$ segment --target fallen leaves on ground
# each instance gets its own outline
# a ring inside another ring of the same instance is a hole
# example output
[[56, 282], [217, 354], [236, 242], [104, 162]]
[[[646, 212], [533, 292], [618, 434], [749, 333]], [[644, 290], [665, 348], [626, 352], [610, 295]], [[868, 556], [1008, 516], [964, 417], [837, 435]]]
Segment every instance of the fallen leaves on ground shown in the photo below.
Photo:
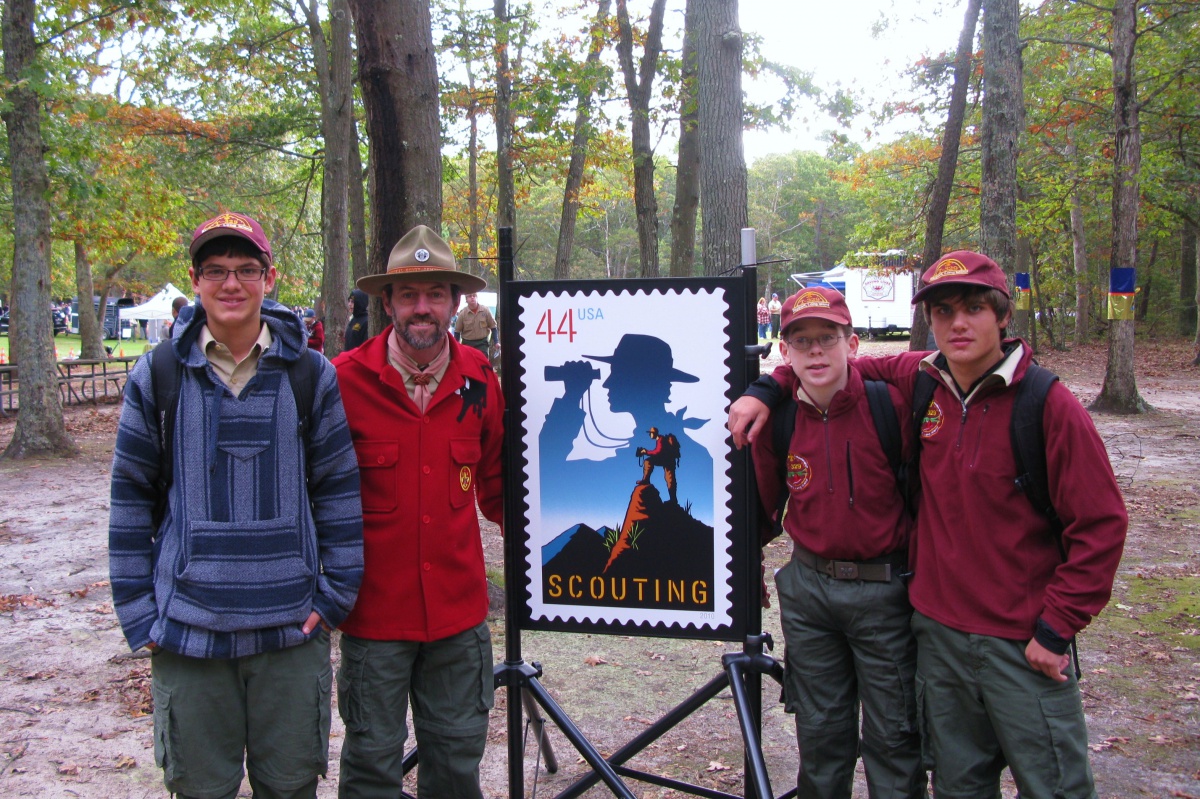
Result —
[[42, 598], [33, 594], [19, 595], [12, 594], [0, 596], [0, 612], [11, 612], [19, 608], [29, 609], [50, 607], [54, 607], [55, 603], [52, 599]]

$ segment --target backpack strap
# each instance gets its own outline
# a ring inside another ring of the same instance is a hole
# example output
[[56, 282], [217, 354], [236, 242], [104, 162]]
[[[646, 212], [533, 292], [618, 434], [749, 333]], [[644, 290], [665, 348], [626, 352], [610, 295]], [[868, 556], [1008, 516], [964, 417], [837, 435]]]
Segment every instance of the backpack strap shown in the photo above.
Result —
[[1046, 398], [1058, 376], [1033, 362], [1017, 385], [1010, 430], [1011, 444], [1017, 475], [1014, 482], [1038, 511], [1050, 521], [1061, 553], [1065, 556], [1061, 537], [1063, 526], [1053, 505], [1049, 492], [1043, 424], [1043, 415]]
[[173, 443], [182, 367], [171, 345], [171, 340], [167, 339], [155, 346], [151, 353], [151, 387], [155, 402], [160, 454], [159, 475], [156, 483], [157, 497], [152, 519], [156, 528], [164, 516], [167, 504], [167, 495], [173, 480]]
[[923, 369], [919, 369], [913, 389], [912, 406], [912, 437], [913, 447], [911, 456], [904, 467], [904, 486], [906, 503], [912, 511], [915, 515], [915, 498], [919, 492], [920, 482], [919, 465], [923, 441], [921, 434], [925, 416], [932, 401], [939, 380]]
[[784, 513], [790, 496], [786, 486], [787, 476], [787, 453], [795, 428], [798, 405], [794, 396], [788, 391], [782, 401], [772, 412], [772, 438], [773, 448], [778, 460], [778, 472], [779, 484], [783, 486], [775, 512], [772, 533], [777, 536], [781, 533]]
[[301, 438], [306, 438], [311, 430], [312, 407], [314, 402], [316, 384], [318, 380], [319, 368], [316, 359], [325, 357], [314, 350], [305, 349], [299, 357], [288, 365], [287, 374], [297, 407], [298, 433]]
[[[903, 475], [901, 432], [895, 408], [887, 385], [884, 381], [864, 380], [868, 403], [879, 440], [894, 475], [899, 483]], [[902, 486], [901, 494], [905, 494]]]

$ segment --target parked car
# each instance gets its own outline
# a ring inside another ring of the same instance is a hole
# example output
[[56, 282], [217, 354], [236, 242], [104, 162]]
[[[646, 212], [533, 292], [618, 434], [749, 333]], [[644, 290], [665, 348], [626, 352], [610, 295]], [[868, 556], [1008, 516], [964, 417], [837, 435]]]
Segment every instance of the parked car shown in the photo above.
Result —
[[[68, 320], [66, 312], [51, 305], [50, 313], [53, 335], [56, 336], [68, 332]], [[10, 325], [10, 312], [6, 309], [0, 316], [0, 334], [8, 334]]]

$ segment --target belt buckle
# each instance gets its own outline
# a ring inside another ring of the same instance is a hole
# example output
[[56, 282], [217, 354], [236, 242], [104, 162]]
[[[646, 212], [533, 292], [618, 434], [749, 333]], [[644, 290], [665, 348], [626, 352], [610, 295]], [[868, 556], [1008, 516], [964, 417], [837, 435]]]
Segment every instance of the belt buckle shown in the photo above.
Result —
[[851, 562], [834, 562], [834, 579], [851, 580], [859, 579], [859, 568], [857, 563]]

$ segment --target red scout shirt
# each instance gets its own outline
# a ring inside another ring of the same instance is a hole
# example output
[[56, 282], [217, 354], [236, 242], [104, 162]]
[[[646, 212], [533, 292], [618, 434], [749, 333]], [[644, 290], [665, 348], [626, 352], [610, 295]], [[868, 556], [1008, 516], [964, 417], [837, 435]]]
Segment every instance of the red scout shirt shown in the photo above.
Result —
[[[835, 394], [826, 414], [800, 397], [795, 428], [787, 453], [775, 454], [771, 421], [751, 446], [760, 499], [768, 517], [774, 517], [782, 491], [789, 491], [789, 505], [784, 521], [784, 530], [801, 547], [827, 559], [862, 561], [906, 548], [913, 520], [906, 510], [871, 415], [862, 378], [851, 365], [846, 387]], [[902, 432], [908, 406], [895, 389], [890, 389]], [[787, 457], [787, 479], [780, 483], [779, 458]]]
[[503, 400], [498, 380], [482, 354], [449, 338], [450, 361], [423, 415], [409, 396], [400, 373], [386, 361], [389, 328], [360, 346], [333, 359], [360, 468], [364, 525], [364, 576], [356, 605], [340, 629], [354, 636], [377, 640], [434, 641], [474, 627], [485, 619], [488, 607], [484, 559], [476, 509], [476, 498], [485, 517], [499, 524], [502, 514], [501, 459]]
[[[915, 570], [908, 589], [912, 605], [925, 615], [956, 630], [1014, 640], [1028, 641], [1040, 616], [1063, 638], [1072, 638], [1108, 603], [1129, 522], [1104, 445], [1085, 409], [1062, 382], [1055, 383], [1047, 396], [1043, 421], [1050, 495], [1064, 527], [1062, 542], [1068, 557], [1063, 561], [1046, 517], [1036, 510], [1016, 486], [1010, 427], [1016, 387], [1033, 358], [1023, 341], [1021, 347], [1008, 379], [1001, 368], [964, 401], [933, 366], [921, 361], [930, 353], [905, 353], [897, 356], [858, 359], [853, 363], [864, 377], [887, 380], [911, 398], [918, 369], [932, 370], [938, 380], [932, 412], [925, 417], [920, 468], [921, 496], [910, 558]], [[795, 375], [781, 366], [771, 375], [789, 391]]]

